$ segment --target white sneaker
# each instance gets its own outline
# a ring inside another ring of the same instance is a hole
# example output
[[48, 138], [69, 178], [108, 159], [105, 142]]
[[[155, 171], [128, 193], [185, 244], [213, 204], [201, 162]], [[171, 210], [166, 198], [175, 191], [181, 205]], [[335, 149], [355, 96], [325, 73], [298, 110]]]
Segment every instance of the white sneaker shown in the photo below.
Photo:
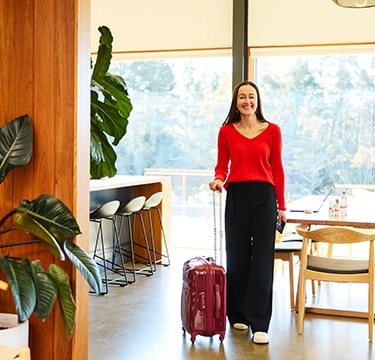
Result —
[[233, 326], [235, 329], [240, 330], [246, 330], [248, 329], [248, 325], [241, 323], [234, 323]]
[[267, 333], [265, 332], [255, 332], [253, 336], [253, 342], [257, 344], [268, 344], [269, 342], [269, 338]]

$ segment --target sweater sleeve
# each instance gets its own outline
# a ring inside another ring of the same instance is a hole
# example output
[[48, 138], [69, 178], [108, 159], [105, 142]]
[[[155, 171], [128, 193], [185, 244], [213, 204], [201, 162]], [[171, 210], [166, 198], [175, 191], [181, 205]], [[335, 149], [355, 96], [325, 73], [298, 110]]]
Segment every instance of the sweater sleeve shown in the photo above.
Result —
[[223, 181], [223, 184], [225, 182], [228, 176], [229, 170], [229, 160], [230, 156], [229, 151], [228, 142], [226, 138], [225, 133], [223, 130], [223, 126], [222, 126], [219, 131], [218, 138], [218, 145], [217, 164], [215, 168], [215, 180], [219, 180]]
[[280, 128], [277, 126], [275, 126], [275, 130], [272, 145], [270, 160], [272, 172], [273, 180], [274, 180], [276, 197], [278, 205], [278, 210], [286, 210], [285, 197], [285, 177], [282, 160], [282, 137]]

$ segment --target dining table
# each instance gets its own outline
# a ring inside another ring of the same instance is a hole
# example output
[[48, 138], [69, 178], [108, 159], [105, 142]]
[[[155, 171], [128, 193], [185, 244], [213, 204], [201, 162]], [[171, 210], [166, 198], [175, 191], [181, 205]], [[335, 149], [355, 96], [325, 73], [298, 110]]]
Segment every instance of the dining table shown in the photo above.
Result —
[[[293, 211], [287, 210], [286, 214], [287, 218], [287, 223], [296, 225], [301, 224], [306, 224], [311, 227], [316, 226], [340, 226], [366, 229], [370, 232], [374, 232], [375, 239], [375, 192], [367, 191], [359, 191], [347, 196], [347, 208], [346, 215], [342, 216], [333, 216], [330, 210], [330, 203], [335, 202], [338, 198], [340, 201], [340, 195], [333, 195], [326, 198], [319, 211], [313, 212], [308, 205], [310, 199], [313, 204], [314, 196], [323, 198], [323, 195], [309, 195], [293, 201], [293, 209], [298, 208], [298, 201], [302, 206], [300, 211]], [[337, 315], [336, 309], [323, 308], [312, 306], [307, 306], [304, 311], [311, 313], [329, 315]], [[365, 312], [358, 312], [352, 311], [353, 317], [366, 317]], [[301, 286], [298, 286], [296, 298], [296, 304], [299, 300], [298, 290]]]
[[342, 226], [375, 229], [375, 192], [361, 192], [355, 195], [347, 195], [347, 214], [344, 216], [332, 216], [329, 211], [329, 206], [330, 200], [334, 201], [341, 196], [332, 195], [326, 199], [323, 205], [318, 212], [314, 212], [309, 209], [308, 202], [309, 199], [313, 200], [314, 196], [318, 197], [322, 197], [322, 195], [310, 195], [293, 201], [293, 208], [298, 208], [298, 202], [304, 205], [305, 208], [301, 207], [301, 211], [291, 211], [287, 210], [286, 214], [287, 218], [287, 223], [317, 225]]

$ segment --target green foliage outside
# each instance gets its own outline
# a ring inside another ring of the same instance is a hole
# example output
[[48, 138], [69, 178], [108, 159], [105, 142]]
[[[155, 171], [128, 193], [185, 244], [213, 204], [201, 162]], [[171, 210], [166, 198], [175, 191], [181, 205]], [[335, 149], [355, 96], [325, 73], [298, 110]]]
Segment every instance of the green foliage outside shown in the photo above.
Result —
[[374, 106], [375, 76], [375, 56], [367, 54], [352, 55], [284, 57], [261, 59], [258, 62], [258, 82], [263, 92], [264, 106], [271, 121], [277, 122], [282, 127], [284, 142], [284, 160], [287, 179], [287, 191], [292, 199], [307, 194], [324, 192], [324, 187], [334, 184], [352, 184], [371, 185], [375, 184], [375, 110]]

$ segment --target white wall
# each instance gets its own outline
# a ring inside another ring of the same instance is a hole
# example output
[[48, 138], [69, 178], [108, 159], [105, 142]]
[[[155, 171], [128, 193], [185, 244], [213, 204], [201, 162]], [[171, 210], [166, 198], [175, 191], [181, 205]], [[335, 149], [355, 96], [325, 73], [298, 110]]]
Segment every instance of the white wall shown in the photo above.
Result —
[[91, 51], [96, 53], [100, 34], [97, 29], [101, 24], [109, 27], [114, 38], [113, 51], [144, 51], [165, 50], [222, 48], [231, 47], [232, 39], [232, 0], [119, 0], [91, 0]]
[[[152, 51], [163, 50], [229, 48], [232, 43], [232, 8], [233, 0], [130, 0], [91, 0], [91, 49], [94, 53], [97, 49], [99, 36], [97, 29], [101, 24], [110, 27], [114, 37], [114, 52]], [[375, 42], [375, 8], [359, 9], [341, 8], [329, 0], [249, 0], [249, 44], [256, 47], [286, 45], [301, 45], [344, 44]]]
[[249, 46], [302, 45], [312, 45], [375, 42], [375, 8], [353, 9], [340, 7], [330, 0], [249, 0]]

